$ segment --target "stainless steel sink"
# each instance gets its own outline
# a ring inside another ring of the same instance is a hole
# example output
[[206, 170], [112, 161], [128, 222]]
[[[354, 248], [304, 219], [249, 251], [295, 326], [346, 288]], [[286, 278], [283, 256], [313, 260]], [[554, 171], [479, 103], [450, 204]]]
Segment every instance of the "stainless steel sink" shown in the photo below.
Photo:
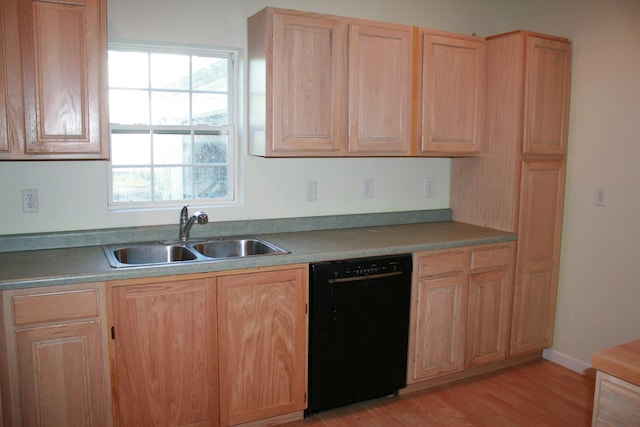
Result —
[[116, 261], [120, 264], [130, 265], [151, 264], [159, 264], [195, 260], [198, 256], [184, 245], [180, 245], [156, 243], [146, 243], [144, 244], [139, 244], [118, 248], [114, 248], [111, 252]]
[[145, 242], [117, 245], [109, 245], [103, 246], [104, 251], [111, 266], [116, 268], [152, 265], [164, 265], [178, 263], [212, 261], [233, 258], [270, 255], [286, 254], [290, 252], [263, 239], [255, 237], [239, 237], [237, 238], [225, 238], [205, 240], [189, 241], [183, 243], [171, 242]]
[[268, 242], [254, 238], [247, 239], [234, 239], [228, 240], [224, 239], [207, 241], [193, 245], [193, 248], [206, 257], [215, 258], [222, 258], [243, 257], [259, 255], [284, 254], [289, 252]]

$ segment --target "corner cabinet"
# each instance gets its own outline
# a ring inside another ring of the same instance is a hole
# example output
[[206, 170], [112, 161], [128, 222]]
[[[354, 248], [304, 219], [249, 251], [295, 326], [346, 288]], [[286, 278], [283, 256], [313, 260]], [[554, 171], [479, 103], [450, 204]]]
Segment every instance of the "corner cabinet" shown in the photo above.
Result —
[[408, 155], [410, 150], [412, 70], [412, 27], [281, 9], [267, 8], [248, 19], [249, 74], [249, 154], [271, 157], [313, 157], [385, 155]]
[[421, 110], [418, 134], [418, 145], [416, 155], [435, 156], [478, 156], [480, 152], [484, 129], [485, 90], [486, 82], [486, 59], [484, 38], [420, 30], [421, 61], [415, 61], [420, 70], [421, 98], [416, 110]]
[[567, 39], [522, 31], [487, 38], [487, 108], [486, 135], [480, 159], [453, 159], [452, 166], [451, 204], [454, 220], [518, 233], [517, 255], [510, 355], [516, 356], [539, 351], [552, 345], [554, 328], [563, 211], [570, 76], [571, 43]]
[[14, 23], [5, 26], [3, 35], [17, 44], [20, 50], [12, 48], [4, 53], [8, 86], [21, 88], [21, 97], [11, 96], [5, 101], [9, 113], [7, 127], [11, 136], [9, 142], [0, 146], [0, 159], [8, 160], [65, 159], [108, 159], [106, 59], [107, 52], [106, 31], [106, 0], [52, 1], [28, 0], [1, 0], [3, 12], [13, 16]]
[[0, 293], [1, 306], [0, 310], [2, 325], [0, 336], [4, 350], [0, 356], [0, 383], [3, 407], [2, 411], [4, 426], [112, 426], [107, 348], [106, 313], [103, 282], [94, 284], [11, 290]]
[[506, 360], [509, 340], [515, 243], [508, 243], [414, 253], [414, 272], [409, 347], [408, 384], [414, 384], [481, 365]]

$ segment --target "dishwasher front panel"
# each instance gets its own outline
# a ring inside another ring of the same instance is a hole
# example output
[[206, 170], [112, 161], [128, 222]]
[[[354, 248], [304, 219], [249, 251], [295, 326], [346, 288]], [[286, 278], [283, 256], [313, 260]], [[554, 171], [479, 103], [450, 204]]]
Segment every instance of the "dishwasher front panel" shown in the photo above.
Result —
[[389, 395], [406, 386], [406, 380], [411, 288], [411, 255], [402, 255], [312, 264], [310, 274], [309, 397], [308, 414], [370, 399]]

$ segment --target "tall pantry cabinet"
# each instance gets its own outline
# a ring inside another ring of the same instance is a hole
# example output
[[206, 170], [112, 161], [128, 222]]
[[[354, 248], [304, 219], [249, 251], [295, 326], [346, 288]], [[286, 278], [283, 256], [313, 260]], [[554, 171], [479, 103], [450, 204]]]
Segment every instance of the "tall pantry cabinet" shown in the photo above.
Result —
[[487, 80], [486, 129], [480, 158], [454, 159], [452, 163], [451, 204], [454, 220], [518, 233], [517, 254], [510, 352], [512, 356], [538, 351], [551, 346], [553, 337], [562, 225], [569, 102], [571, 45], [567, 39], [523, 31], [519, 31], [487, 38]]

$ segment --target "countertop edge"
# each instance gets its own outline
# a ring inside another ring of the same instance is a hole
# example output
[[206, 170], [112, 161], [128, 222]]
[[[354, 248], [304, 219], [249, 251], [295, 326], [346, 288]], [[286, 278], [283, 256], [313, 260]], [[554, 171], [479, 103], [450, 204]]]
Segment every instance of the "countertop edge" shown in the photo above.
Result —
[[[259, 234], [264, 238], [293, 251], [285, 255], [261, 256], [158, 266], [110, 268], [100, 246], [60, 249], [49, 249], [41, 252], [50, 258], [62, 253], [69, 258], [77, 257], [66, 262], [72, 267], [61, 273], [50, 267], [50, 271], [43, 267], [38, 271], [38, 264], [16, 266], [26, 272], [21, 275], [19, 271], [12, 277], [2, 278], [0, 272], [0, 291], [4, 290], [108, 281], [201, 273], [284, 265], [405, 253], [516, 241], [517, 234], [451, 221], [437, 223], [407, 224], [349, 229], [324, 230], [268, 234]], [[0, 268], [10, 268], [20, 258], [19, 253], [0, 253]], [[406, 243], [396, 243], [396, 236], [402, 237], [407, 234]], [[29, 251], [22, 254], [38, 256], [38, 252]], [[424, 233], [424, 238], [415, 235], [418, 231]]]

